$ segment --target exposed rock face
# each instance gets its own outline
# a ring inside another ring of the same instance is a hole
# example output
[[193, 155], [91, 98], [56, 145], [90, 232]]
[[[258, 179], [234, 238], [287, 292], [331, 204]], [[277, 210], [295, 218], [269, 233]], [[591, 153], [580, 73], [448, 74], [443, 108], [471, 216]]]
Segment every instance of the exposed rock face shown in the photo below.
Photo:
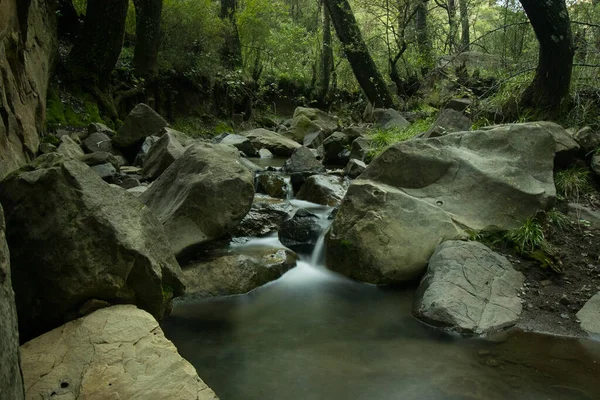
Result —
[[240, 133], [250, 140], [255, 149], [259, 150], [264, 148], [268, 150], [276, 156], [285, 157], [289, 157], [295, 149], [301, 146], [299, 143], [282, 135], [275, 132], [260, 128]]
[[157, 142], [153, 144], [145, 158], [142, 172], [144, 177], [148, 179], [156, 179], [177, 159], [181, 157], [184, 153], [185, 149], [171, 133], [165, 133]]
[[292, 206], [288, 202], [281, 200], [257, 194], [251, 209], [232, 234], [239, 237], [257, 237], [266, 235], [273, 232], [277, 232], [285, 220], [288, 219], [293, 210]]
[[151, 108], [147, 104], [140, 103], [132, 110], [125, 120], [122, 126], [113, 140], [116, 145], [123, 148], [141, 143], [148, 136], [158, 135], [167, 126], [167, 122]]
[[297, 195], [297, 199], [308, 201], [314, 203], [333, 207], [339, 205], [346, 193], [348, 186], [348, 181], [342, 177], [323, 175], [313, 175], [306, 180]]
[[19, 345], [19, 340], [17, 320], [17, 313], [11, 279], [10, 256], [5, 237], [5, 229], [4, 212], [0, 205], [0, 387], [2, 391], [2, 398], [20, 400], [24, 398], [22, 377], [20, 368]]
[[27, 399], [46, 399], [53, 398], [98, 400], [107, 399], [190, 400], [218, 400], [217, 396], [198, 376], [193, 366], [179, 355], [174, 345], [165, 337], [156, 320], [149, 314], [130, 305], [121, 305], [99, 310], [83, 318], [70, 322], [27, 343], [21, 347], [26, 395]]
[[0, 141], [0, 179], [31, 160], [38, 151], [39, 141], [38, 133], [42, 130], [46, 109], [46, 95], [52, 62], [57, 46], [55, 27], [55, 12], [52, 2], [37, 0], [28, 1], [16, 0], [5, 0], [0, 5], [0, 78]]
[[236, 149], [223, 145], [197, 144], [188, 148], [182, 157], [176, 160], [152, 185], [149, 189], [140, 196], [140, 200], [151, 208], [163, 224], [172, 249], [177, 254], [190, 247], [221, 237], [235, 228], [249, 211], [254, 197], [253, 175], [241, 164], [239, 155]]
[[331, 228], [328, 239], [327, 260], [330, 268], [354, 278], [372, 283], [391, 283], [419, 278], [424, 272], [429, 258], [437, 245], [444, 241], [461, 237], [464, 229], [478, 230], [493, 229], [507, 230], [517, 226], [523, 221], [537, 212], [551, 207], [555, 198], [553, 166], [556, 143], [547, 130], [534, 126], [518, 126], [510, 129], [503, 127], [496, 130], [457, 133], [434, 139], [406, 141], [392, 146], [376, 159], [350, 187]]
[[580, 321], [581, 328], [585, 331], [592, 337], [596, 339], [600, 339], [600, 291], [588, 301], [581, 310], [577, 313], [577, 317]]
[[85, 164], [53, 153], [41, 157], [4, 180], [0, 186], [0, 197], [7, 214], [7, 238], [11, 251], [13, 278], [22, 340], [26, 340], [78, 317], [78, 308], [89, 299], [98, 299], [112, 303], [135, 303], [161, 320], [169, 306], [171, 296], [183, 293], [183, 286], [179, 278], [181, 271], [170, 249], [162, 228], [154, 215], [133, 197], [120, 188], [115, 189], [105, 183]]
[[240, 254], [228, 254], [209, 261], [201, 262], [184, 268], [184, 281], [186, 285], [186, 293], [202, 297], [220, 296], [246, 293], [269, 282], [277, 279], [296, 265], [296, 254], [289, 250], [281, 248], [277, 249], [265, 249], [258, 253], [250, 255]]
[[520, 272], [515, 271], [508, 260], [482, 244], [477, 242], [447, 241], [438, 246], [430, 260], [427, 272], [421, 282], [415, 298], [414, 312], [417, 317], [428, 323], [464, 333], [482, 334], [511, 326], [517, 322], [522, 310], [521, 300], [518, 295], [523, 283], [524, 277]]

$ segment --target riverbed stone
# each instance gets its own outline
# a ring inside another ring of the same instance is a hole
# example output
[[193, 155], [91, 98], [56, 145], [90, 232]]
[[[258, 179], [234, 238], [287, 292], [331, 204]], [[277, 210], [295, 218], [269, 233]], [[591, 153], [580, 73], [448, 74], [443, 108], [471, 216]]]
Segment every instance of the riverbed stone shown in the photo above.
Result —
[[370, 116], [371, 120], [379, 127], [384, 129], [405, 128], [409, 126], [410, 124], [399, 112], [393, 109], [385, 109], [375, 108]]
[[279, 241], [285, 246], [296, 252], [310, 254], [317, 242], [321, 234], [323, 229], [319, 219], [316, 215], [303, 208], [297, 210], [293, 217], [284, 221], [278, 233]]
[[254, 289], [279, 278], [286, 272], [296, 266], [297, 255], [288, 249], [280, 248], [271, 248], [253, 250], [252, 254], [239, 254], [233, 253], [220, 256], [211, 260], [195, 263], [184, 268], [184, 281], [186, 285], [186, 294], [196, 297], [205, 297], [222, 296], [246, 293]]
[[584, 127], [576, 132], [573, 137], [580, 146], [582, 150], [586, 155], [591, 153], [595, 151], [600, 148], [600, 132], [590, 127]]
[[235, 228], [250, 209], [255, 193], [252, 173], [242, 165], [238, 151], [230, 146], [216, 144], [200, 143], [192, 146], [164, 172], [140, 198], [156, 215], [165, 228], [172, 250], [178, 254], [189, 248], [223, 236]]
[[285, 178], [280, 174], [273, 172], [263, 172], [256, 177], [257, 187], [257, 192], [261, 193], [265, 193], [271, 197], [283, 199], [287, 198], [289, 188]]
[[355, 159], [360, 161], [364, 161], [368, 154], [370, 149], [370, 144], [368, 140], [364, 138], [360, 137], [352, 142], [350, 155], [349, 156], [350, 159]]
[[346, 148], [350, 143], [348, 136], [341, 132], [335, 132], [324, 141], [323, 144], [325, 163], [329, 164], [338, 165], [345, 165], [349, 161], [350, 155], [350, 151]]
[[233, 134], [227, 134], [219, 143], [232, 146], [236, 148], [240, 151], [244, 153], [248, 157], [254, 157], [258, 155], [258, 151], [254, 147], [251, 142], [247, 137], [241, 135]]
[[167, 132], [157, 141], [152, 145], [145, 158], [143, 164], [142, 174], [145, 179], [157, 179], [173, 162], [184, 154], [185, 150], [183, 146], [179, 142], [171, 133]]
[[592, 338], [596, 339], [600, 339], [600, 292], [599, 292], [589, 300], [577, 314], [577, 318], [579, 319], [581, 328], [589, 334]]
[[346, 193], [349, 183], [345, 178], [331, 175], [313, 175], [307, 179], [297, 194], [296, 198], [318, 204], [335, 207], [335, 206], [339, 205]]
[[124, 190], [107, 185], [87, 166], [79, 161], [68, 159], [56, 153], [40, 157], [6, 178], [0, 186], [0, 198], [6, 210], [7, 240], [11, 249], [11, 259], [21, 338], [27, 340], [77, 317], [79, 307], [89, 299], [98, 299], [112, 303], [130, 303], [138, 305], [160, 319], [166, 315], [172, 296], [184, 293], [180, 278], [181, 270], [171, 250], [161, 225], [152, 212]]
[[522, 309], [519, 293], [524, 281], [523, 275], [515, 270], [506, 258], [494, 252], [486, 246], [477, 242], [455, 241], [446, 241], [437, 247], [430, 260], [426, 275], [422, 279], [415, 296], [414, 315], [428, 323], [462, 333], [481, 334], [492, 332], [514, 325], [519, 319]]
[[556, 144], [552, 135], [541, 127], [518, 125], [514, 127], [504, 126], [494, 130], [456, 133], [433, 139], [408, 141], [393, 145], [372, 162], [362, 175], [351, 185], [329, 232], [327, 243], [327, 263], [329, 268], [356, 279], [372, 283], [394, 283], [421, 278], [431, 254], [442, 241], [465, 237], [465, 230], [510, 230], [538, 212], [552, 208], [556, 195], [553, 177], [554, 157]]
[[467, 131], [471, 128], [472, 124], [471, 120], [460, 112], [453, 109], [443, 109], [440, 113], [433, 125], [428, 131], [424, 133], [423, 138], [436, 137], [445, 135], [449, 133]]
[[235, 237], [257, 237], [264, 236], [270, 233], [277, 232], [280, 228], [284, 221], [288, 219], [293, 212], [293, 208], [289, 202], [280, 199], [274, 198], [260, 194], [256, 194], [251, 209], [234, 231], [232, 232]]
[[280, 134], [261, 128], [240, 133], [242, 135], [248, 138], [256, 150], [266, 149], [275, 155], [281, 157], [289, 157], [295, 149], [301, 146], [299, 143]]
[[355, 179], [356, 178], [365, 171], [367, 167], [365, 163], [362, 161], [354, 159], [351, 159], [347, 165], [344, 171], [347, 177], [351, 179]]
[[113, 142], [119, 147], [125, 148], [131, 146], [141, 144], [146, 137], [159, 135], [164, 128], [168, 125], [164, 119], [146, 104], [140, 103], [132, 110], [126, 118], [122, 126], [118, 131], [117, 135], [114, 137]]
[[21, 353], [26, 394], [26, 399], [48, 399], [52, 398], [73, 399], [137, 399], [158, 400], [162, 399], [185, 400], [218, 400], [217, 396], [198, 376], [194, 367], [179, 355], [176, 348], [164, 335], [158, 323], [150, 314], [131, 305], [118, 305], [96, 311], [89, 315], [66, 324], [26, 343], [21, 348]]
[[99, 152], [112, 152], [113, 148], [111, 138], [105, 134], [101, 132], [94, 132], [85, 139], [82, 144], [86, 151], [90, 153]]
[[84, 152], [79, 144], [73, 139], [68, 135], [63, 135], [60, 139], [61, 142], [57, 149], [57, 152], [66, 156], [73, 159], [78, 159], [84, 155]]

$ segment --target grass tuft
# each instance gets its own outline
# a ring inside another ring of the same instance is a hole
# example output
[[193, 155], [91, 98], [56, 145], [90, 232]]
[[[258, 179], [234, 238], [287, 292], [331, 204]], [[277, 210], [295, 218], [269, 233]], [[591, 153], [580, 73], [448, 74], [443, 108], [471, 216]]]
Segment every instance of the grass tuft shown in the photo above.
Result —
[[577, 200], [583, 195], [591, 191], [592, 187], [590, 176], [590, 171], [584, 168], [575, 167], [560, 171], [555, 176], [555, 183], [558, 195], [564, 199]]

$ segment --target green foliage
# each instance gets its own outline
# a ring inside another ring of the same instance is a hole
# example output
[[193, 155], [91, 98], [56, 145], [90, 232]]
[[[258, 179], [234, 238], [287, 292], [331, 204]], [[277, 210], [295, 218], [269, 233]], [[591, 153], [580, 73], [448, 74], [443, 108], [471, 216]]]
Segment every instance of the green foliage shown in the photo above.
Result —
[[369, 161], [375, 158], [391, 145], [400, 142], [405, 141], [414, 137], [419, 134], [428, 130], [434, 121], [433, 117], [429, 117], [421, 120], [416, 121], [412, 124], [405, 128], [377, 129], [370, 134], [371, 143], [371, 147], [367, 156], [367, 160]]
[[228, 123], [221, 121], [216, 125], [214, 129], [214, 133], [215, 135], [219, 135], [223, 133], [233, 133], [234, 131], [233, 127]]
[[560, 230], [564, 230], [568, 226], [570, 222], [569, 218], [563, 213], [555, 209], [553, 209], [546, 213], [546, 217], [549, 223], [555, 227]]
[[526, 253], [533, 252], [534, 250], [546, 248], [548, 245], [545, 239], [543, 227], [538, 221], [537, 219], [532, 217], [526, 220], [524, 224], [519, 227], [507, 232], [505, 235], [506, 240], [513, 243], [519, 252]]
[[574, 167], [557, 172], [555, 176], [555, 184], [559, 196], [565, 199], [576, 200], [581, 196], [589, 192], [592, 188], [590, 177], [590, 172], [588, 169], [577, 167]]

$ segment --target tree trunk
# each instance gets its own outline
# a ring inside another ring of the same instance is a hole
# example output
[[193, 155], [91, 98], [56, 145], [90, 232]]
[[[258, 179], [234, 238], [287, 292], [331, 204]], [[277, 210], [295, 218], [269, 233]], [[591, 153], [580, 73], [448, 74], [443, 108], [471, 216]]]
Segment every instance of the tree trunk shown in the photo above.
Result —
[[376, 107], [381, 107], [390, 108], [394, 106], [394, 101], [389, 91], [370, 54], [359, 29], [348, 0], [324, 0], [338, 37], [344, 48], [345, 54], [357, 80], [369, 101]]
[[72, 39], [77, 36], [80, 26], [79, 16], [73, 4], [72, 0], [58, 0], [58, 11], [57, 15], [58, 25], [58, 34], [60, 38], [68, 39]]
[[428, 25], [428, 4], [429, 0], [421, 0], [417, 6], [416, 21], [417, 44], [420, 56], [421, 72], [424, 76], [429, 72], [433, 64], [432, 50], [432, 46], [429, 34]]
[[235, 14], [237, 10], [237, 0], [221, 0], [221, 9], [220, 16], [223, 20], [228, 22], [229, 28], [225, 33], [225, 43], [221, 54], [223, 62], [228, 69], [234, 70], [242, 67], [242, 59], [241, 44], [235, 18]]
[[136, 42], [134, 54], [133, 64], [137, 75], [146, 78], [153, 76], [156, 74], [158, 52], [160, 44], [160, 31], [163, 0], [134, 0], [134, 4], [136, 13]]
[[469, 51], [470, 41], [470, 33], [469, 18], [467, 0], [460, 0], [459, 6], [461, 27], [462, 28], [461, 37], [461, 51]]
[[128, 0], [88, 0], [85, 19], [82, 30], [76, 41], [68, 59], [68, 66], [70, 71], [76, 79], [81, 80], [93, 85], [106, 85], [109, 81], [110, 75], [119, 57], [122, 48], [128, 4]]
[[529, 18], [539, 43], [539, 60], [534, 79], [525, 91], [521, 99], [521, 105], [551, 112], [556, 111], [561, 101], [568, 93], [571, 79], [574, 51], [570, 22], [565, 0], [548, 1], [528, 0], [520, 0]]
[[323, 14], [322, 18], [323, 28], [323, 44], [321, 64], [321, 77], [320, 88], [317, 99], [320, 104], [327, 96], [330, 86], [331, 74], [333, 67], [333, 54], [331, 30], [331, 18], [325, 6], [323, 4]]
[[448, 40], [448, 47], [449, 53], [453, 53], [456, 49], [456, 37], [458, 30], [456, 19], [456, 0], [448, 0], [447, 5], [448, 23], [449, 27]]

